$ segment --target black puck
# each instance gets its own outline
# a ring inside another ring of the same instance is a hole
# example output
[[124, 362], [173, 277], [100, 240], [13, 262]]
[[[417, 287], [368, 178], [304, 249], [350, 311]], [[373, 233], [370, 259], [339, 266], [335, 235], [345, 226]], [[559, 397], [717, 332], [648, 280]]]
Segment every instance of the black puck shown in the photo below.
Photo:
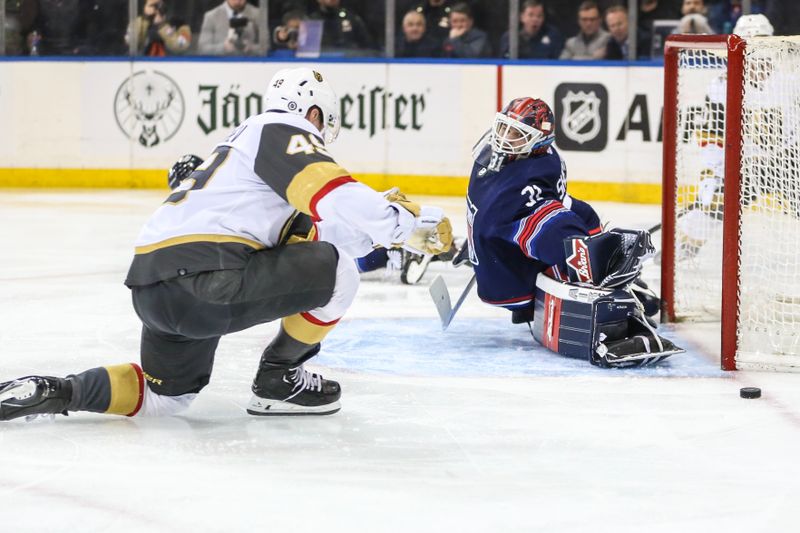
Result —
[[740, 389], [740, 397], [747, 399], [755, 399], [761, 397], [761, 389], [756, 387], [745, 387]]

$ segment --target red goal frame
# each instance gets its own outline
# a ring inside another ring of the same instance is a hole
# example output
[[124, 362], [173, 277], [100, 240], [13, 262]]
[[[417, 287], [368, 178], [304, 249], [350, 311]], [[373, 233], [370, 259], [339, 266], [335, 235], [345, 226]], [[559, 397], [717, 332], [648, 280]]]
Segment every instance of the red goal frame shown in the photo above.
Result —
[[741, 171], [741, 129], [733, 126], [741, 124], [742, 113], [745, 40], [735, 35], [675, 35], [667, 38], [665, 46], [664, 104], [663, 133], [662, 215], [661, 288], [662, 322], [672, 322], [676, 320], [675, 298], [675, 241], [677, 181], [676, 176], [676, 158], [678, 134], [678, 55], [681, 50], [692, 49], [706, 49], [727, 50], [727, 88], [725, 114], [723, 237], [722, 259], [720, 274], [722, 278], [721, 353], [721, 369], [726, 370], [735, 370], [738, 345], [737, 327], [739, 316], [739, 271], [740, 253], [739, 232], [741, 212], [740, 195]]

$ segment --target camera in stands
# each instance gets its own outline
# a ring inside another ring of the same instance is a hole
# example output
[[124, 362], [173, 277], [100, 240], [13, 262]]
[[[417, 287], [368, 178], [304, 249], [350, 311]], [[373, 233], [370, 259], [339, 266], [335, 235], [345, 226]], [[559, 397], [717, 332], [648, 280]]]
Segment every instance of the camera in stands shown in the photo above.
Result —
[[245, 49], [245, 45], [243, 37], [244, 28], [250, 23], [249, 19], [245, 17], [235, 17], [229, 19], [229, 25], [230, 29], [234, 31], [236, 38], [234, 45], [237, 50], [241, 51]]

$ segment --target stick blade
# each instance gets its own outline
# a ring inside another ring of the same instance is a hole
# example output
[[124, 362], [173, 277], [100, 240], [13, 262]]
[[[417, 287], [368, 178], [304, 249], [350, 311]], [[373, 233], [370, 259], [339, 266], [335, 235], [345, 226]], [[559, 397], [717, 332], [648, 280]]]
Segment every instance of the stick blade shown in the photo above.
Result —
[[450, 296], [445, 282], [442, 276], [438, 275], [431, 284], [429, 288], [429, 292], [442, 322], [442, 330], [446, 329], [452, 319], [451, 315], [452, 307]]

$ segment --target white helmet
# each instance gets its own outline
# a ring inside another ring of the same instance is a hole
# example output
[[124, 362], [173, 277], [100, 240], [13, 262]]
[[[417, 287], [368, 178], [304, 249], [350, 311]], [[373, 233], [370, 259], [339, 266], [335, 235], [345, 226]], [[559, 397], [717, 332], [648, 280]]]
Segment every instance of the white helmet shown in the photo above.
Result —
[[748, 38], [760, 36], [774, 36], [774, 29], [769, 20], [764, 14], [752, 14], [750, 15], [741, 15], [737, 21], [732, 33], [744, 38]]
[[318, 107], [323, 115], [323, 126], [322, 131], [326, 144], [334, 142], [339, 132], [340, 126], [339, 103], [335, 93], [319, 72], [304, 67], [283, 69], [277, 72], [271, 80], [265, 96], [266, 111], [277, 110], [299, 115], [304, 117], [312, 107]]

